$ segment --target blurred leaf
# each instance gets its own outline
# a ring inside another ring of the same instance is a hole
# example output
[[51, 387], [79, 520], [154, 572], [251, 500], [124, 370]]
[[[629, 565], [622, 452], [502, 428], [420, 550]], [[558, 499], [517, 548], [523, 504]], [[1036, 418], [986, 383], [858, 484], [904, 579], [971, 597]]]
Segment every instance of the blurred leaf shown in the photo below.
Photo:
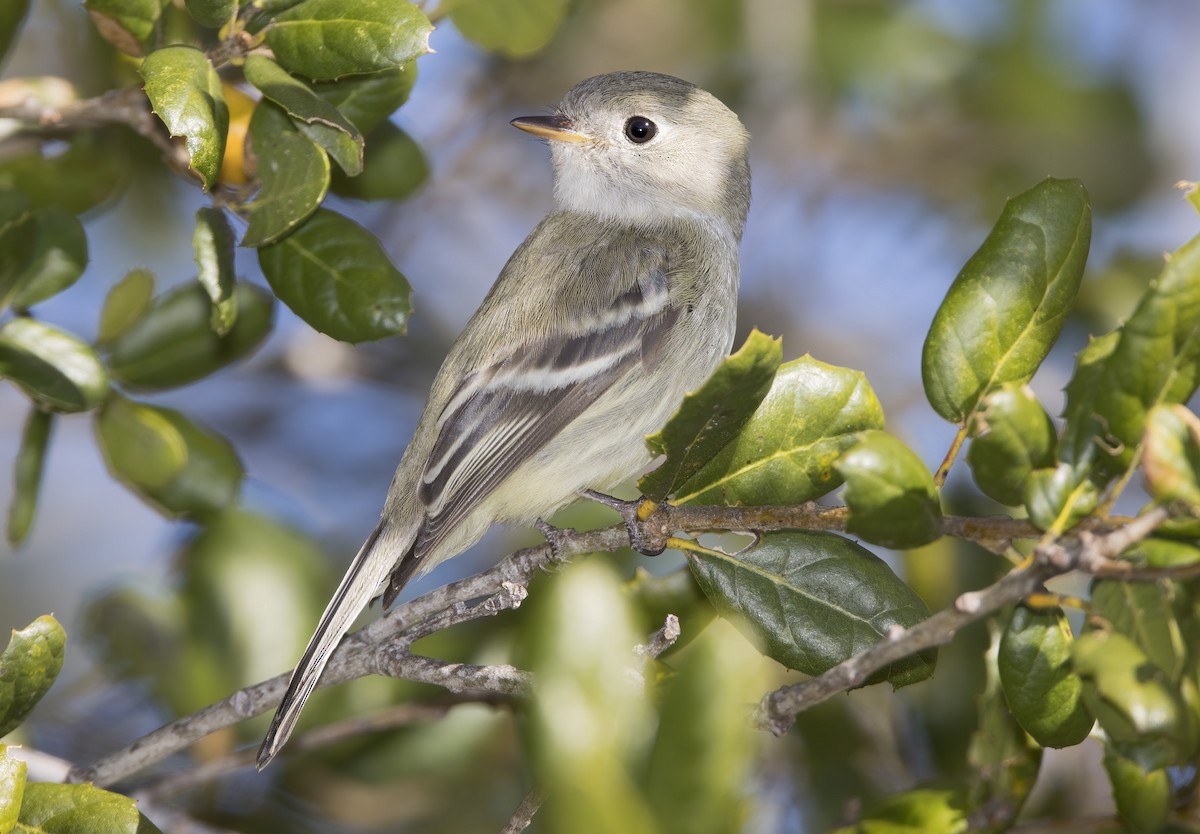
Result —
[[767, 336], [754, 329], [740, 349], [721, 363], [701, 387], [686, 395], [680, 407], [662, 429], [646, 438], [646, 443], [652, 456], [665, 456], [665, 460], [653, 471], [639, 480], [638, 488], [646, 497], [660, 501], [671, 495], [709, 462], [715, 454], [735, 438], [751, 418], [769, 391], [782, 359], [782, 340]]
[[684, 567], [663, 575], [654, 575], [639, 566], [622, 588], [637, 619], [638, 633], [649, 634], [661, 628], [668, 614], [675, 614], [680, 621], [681, 635], [664, 656], [665, 657], [687, 645], [704, 631], [716, 615], [716, 611], [698, 585], [690, 570]]
[[806, 356], [780, 366], [769, 393], [740, 433], [694, 476], [675, 490], [676, 503], [747, 505], [768, 505], [801, 503], [823, 495], [841, 484], [832, 464], [841, 453], [856, 441], [858, 431], [883, 428], [883, 410], [862, 372], [831, 366]]
[[1136, 763], [1119, 755], [1110, 747], [1106, 746], [1103, 763], [1112, 787], [1112, 792], [1119, 816], [1130, 834], [1156, 834], [1162, 831], [1172, 806], [1172, 793], [1169, 774], [1164, 768], [1147, 772]]
[[1054, 463], [1057, 434], [1053, 422], [1028, 386], [1009, 383], [999, 387], [983, 399], [971, 425], [973, 438], [967, 456], [975, 482], [988, 497], [1007, 505], [1022, 504], [1023, 487], [1033, 470], [1051, 467]]
[[233, 298], [239, 313], [227, 335], [218, 336], [211, 327], [212, 303], [205, 289], [196, 283], [188, 283], [172, 289], [157, 299], [154, 305], [112, 343], [108, 360], [114, 378], [131, 387], [146, 390], [171, 388], [194, 382], [246, 356], [256, 348], [270, 332], [273, 314], [273, 297], [264, 290], [246, 282], [238, 282]]
[[333, 79], [398, 67], [428, 52], [428, 39], [433, 27], [414, 4], [389, 0], [305, 0], [277, 15], [265, 31], [266, 42], [281, 65], [288, 70], [315, 80]]
[[1031, 522], [1040, 529], [1060, 533], [1071, 528], [1095, 509], [1099, 500], [1099, 490], [1093, 482], [1085, 477], [1078, 479], [1076, 470], [1069, 464], [1063, 463], [1054, 468], [1038, 469], [1031, 472], [1024, 486], [1024, 503]]
[[[791, 669], [815, 676], [884, 639], [893, 627], [910, 627], [930, 616], [925, 604], [878, 557], [851, 541], [834, 534], [819, 532], [789, 532], [762, 534], [758, 543], [734, 555], [701, 548], [686, 553], [699, 585], [720, 613], [745, 629], [762, 645], [766, 654]], [[888, 680], [896, 688], [923, 680], [932, 673], [937, 654], [933, 650], [897, 662], [871, 676], [863, 685]]]
[[568, 0], [456, 0], [449, 6], [451, 20], [464, 36], [486, 50], [512, 58], [521, 58], [530, 56], [547, 46], [565, 19], [569, 5]]
[[401, 66], [364, 75], [343, 78], [332, 82], [318, 82], [313, 85], [314, 92], [324, 100], [334, 105], [365, 136], [372, 133], [387, 121], [389, 117], [407, 101], [417, 77], [417, 66], [414, 60]]
[[[60, 207], [52, 205], [33, 209], [23, 215], [21, 220], [6, 224], [0, 220], [0, 287], [8, 288], [0, 300], [0, 306], [10, 303], [17, 308], [28, 308], [53, 296], [73, 285], [80, 277], [88, 261], [87, 239], [80, 220]], [[26, 239], [18, 243], [14, 236], [21, 236]]]
[[337, 339], [353, 343], [373, 340], [404, 333], [411, 308], [411, 289], [406, 279], [393, 265], [376, 238], [352, 220], [326, 209], [320, 209], [302, 226], [282, 241], [259, 249], [259, 262], [265, 277], [277, 296], [312, 327]]
[[65, 650], [66, 633], [52, 615], [42, 615], [22, 630], [13, 630], [7, 646], [0, 656], [0, 737], [5, 736], [20, 724], [51, 687], [62, 668]]
[[188, 12], [200, 25], [212, 28], [218, 28], [223, 26], [227, 23], [237, 14], [238, 0], [185, 0]]
[[1122, 558], [1127, 558], [1133, 561], [1140, 561], [1150, 567], [1160, 568], [1169, 567], [1179, 567], [1200, 562], [1200, 550], [1194, 543], [1156, 537], [1150, 537], [1135, 544], [1122, 554]]
[[999, 645], [998, 665], [999, 679], [1012, 714], [1030, 736], [1044, 747], [1059, 748], [1070, 747], [1081, 743], [1088, 735], [1095, 721], [1082, 701], [1083, 682], [1072, 668], [1071, 654], [1074, 638], [1062, 608], [1037, 609], [1021, 604], [1013, 610]]
[[384, 122], [367, 137], [362, 174], [348, 178], [340, 169], [332, 173], [331, 190], [339, 196], [362, 200], [397, 200], [409, 197], [429, 176], [429, 166], [423, 151], [409, 135], [390, 122]]
[[257, 247], [276, 241], [315, 212], [327, 193], [330, 175], [329, 159], [323, 150], [299, 132], [282, 110], [264, 100], [256, 107], [250, 122], [248, 141], [253, 163], [253, 171], [261, 186], [252, 201], [242, 207], [249, 225], [242, 240], [242, 246]]
[[1096, 456], [1097, 440], [1105, 438], [1105, 430], [1096, 415], [1095, 402], [1098, 390], [1104, 382], [1105, 362], [1116, 347], [1120, 334], [1119, 329], [1099, 337], [1090, 337], [1087, 345], [1076, 354], [1075, 368], [1065, 387], [1066, 399], [1063, 414], [1065, 423], [1059, 443], [1058, 459], [1072, 465], [1080, 477], [1088, 473]]
[[18, 288], [22, 276], [34, 256], [33, 248], [35, 220], [28, 199], [19, 191], [3, 190], [0, 194], [0, 303], [0, 307], [5, 305]]
[[30, 782], [26, 786], [18, 824], [24, 826], [18, 831], [41, 834], [147, 834], [161, 834], [158, 828], [138, 812], [136, 799], [99, 789], [90, 784], [65, 784]]
[[224, 336], [230, 331], [236, 319], [237, 309], [235, 290], [234, 253], [235, 242], [232, 229], [223, 211], [209, 207], [202, 207], [197, 210], [193, 244], [199, 282], [213, 302], [211, 325], [213, 330], [219, 336]]
[[930, 788], [913, 790], [893, 795], [868, 810], [857, 824], [837, 830], [831, 834], [935, 834], [961, 834], [968, 831], [968, 820], [963, 796], [957, 791]]
[[230, 443], [222, 437], [195, 424], [179, 411], [132, 401], [113, 395], [100, 411], [96, 423], [97, 436], [110, 473], [142, 498], [165, 514], [173, 516], [204, 516], [224, 508], [236, 499], [243, 474], [242, 464]]
[[84, 0], [84, 5], [101, 37], [126, 54], [139, 58], [144, 54], [143, 46], [152, 33], [166, 5], [166, 0]]
[[124, 148], [112, 135], [100, 130], [87, 130], [70, 137], [66, 150], [50, 155], [51, 144], [44, 144], [39, 152], [12, 157], [0, 163], [0, 191], [15, 190], [26, 196], [35, 208], [56, 205], [74, 215], [80, 214], [108, 200], [124, 182], [129, 172], [128, 159]]
[[14, 467], [14, 489], [9, 509], [7, 535], [9, 543], [15, 548], [23, 544], [30, 530], [35, 516], [46, 451], [53, 421], [53, 415], [34, 406], [30, 410], [23, 431], [20, 449], [17, 455]]
[[108, 372], [93, 350], [73, 335], [31, 318], [15, 318], [0, 327], [0, 376], [14, 381], [31, 397], [47, 409], [63, 412], [76, 412], [94, 408], [102, 402], [109, 390]]
[[150, 309], [154, 290], [154, 275], [145, 269], [133, 269], [110, 289], [106, 297], [101, 311], [98, 332], [98, 341], [102, 346], [111, 344], [125, 334]]
[[1113, 579], [1098, 579], [1093, 582], [1091, 594], [1091, 609], [1094, 614], [1103, 618], [1113, 629], [1134, 641], [1147, 658], [1161, 670], [1172, 684], [1178, 684], [1187, 658], [1187, 647], [1174, 610], [1175, 584], [1169, 581], [1147, 582], [1125, 582]]
[[26, 785], [27, 767], [26, 762], [7, 755], [7, 746], [0, 744], [0, 834], [11, 834], [17, 823]]
[[[8, 0], [0, 9], [0, 61], [2, 61], [21, 26], [28, 12], [30, 5], [30, 0]], [[4, 831], [2, 818], [0, 818], [0, 832]]]
[[308, 85], [291, 75], [272, 60], [263, 56], [251, 54], [247, 56], [244, 66], [245, 78], [261, 91], [266, 98], [274, 102], [285, 110], [302, 133], [325, 150], [349, 176], [355, 176], [363, 171], [363, 138], [356, 127], [333, 105], [318, 96]]
[[171, 135], [185, 137], [191, 167], [199, 175], [206, 191], [216, 184], [224, 153], [229, 120], [229, 114], [219, 77], [204, 52], [189, 46], [175, 45], [156, 50], [148, 55], [138, 70], [145, 82], [145, 90], [155, 112], [167, 127]]
[[837, 459], [833, 467], [846, 483], [844, 499], [848, 508], [847, 531], [875, 544], [897, 549], [919, 547], [940, 537], [942, 517], [939, 495], [929, 471], [916, 453], [894, 436], [878, 430], [869, 430], [860, 434], [859, 439]]
[[1074, 301], [1086, 260], [1091, 231], [1091, 216], [1087, 195], [1080, 181], [1047, 179], [1009, 201], [986, 240], [959, 273], [934, 318], [923, 349], [922, 372], [927, 396], [937, 414], [962, 426], [984, 398], [999, 385], [1008, 382], [1028, 383], [1056, 340]]
[[1200, 419], [1183, 405], [1156, 405], [1147, 414], [1142, 466], [1148, 490], [1155, 499], [1161, 502], [1181, 502], [1200, 508]]

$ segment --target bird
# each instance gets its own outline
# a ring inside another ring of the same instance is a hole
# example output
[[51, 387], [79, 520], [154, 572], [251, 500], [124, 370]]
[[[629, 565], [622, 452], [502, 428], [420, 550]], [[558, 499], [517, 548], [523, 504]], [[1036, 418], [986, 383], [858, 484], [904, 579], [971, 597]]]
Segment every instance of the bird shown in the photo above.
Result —
[[552, 210], [518, 247], [448, 353], [433, 383], [417, 427], [391, 482], [378, 523], [350, 564], [293, 673], [256, 758], [261, 771], [284, 746], [332, 653], [362, 609], [377, 596], [389, 607], [408, 581], [478, 542], [494, 523], [535, 524], [589, 490], [608, 491], [653, 463], [643, 438], [663, 426], [687, 393], [702, 384], [733, 346], [739, 278], [739, 248], [750, 202], [749, 134], [736, 114], [710, 93], [685, 80], [654, 72], [624, 71], [590, 77], [570, 89], [550, 115], [518, 117], [511, 125], [548, 142], [554, 174]]

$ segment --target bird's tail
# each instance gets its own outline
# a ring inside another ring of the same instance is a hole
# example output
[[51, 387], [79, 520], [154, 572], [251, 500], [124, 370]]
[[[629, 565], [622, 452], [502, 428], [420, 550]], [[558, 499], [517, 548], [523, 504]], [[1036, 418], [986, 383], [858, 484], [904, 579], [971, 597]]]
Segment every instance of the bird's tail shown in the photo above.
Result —
[[363, 544], [325, 610], [313, 635], [292, 674], [285, 693], [257, 755], [257, 766], [260, 771], [269, 764], [290, 737], [303, 707], [318, 681], [333, 651], [358, 615], [386, 580], [396, 561], [377, 551], [396, 543], [387, 540], [385, 523], [381, 522]]

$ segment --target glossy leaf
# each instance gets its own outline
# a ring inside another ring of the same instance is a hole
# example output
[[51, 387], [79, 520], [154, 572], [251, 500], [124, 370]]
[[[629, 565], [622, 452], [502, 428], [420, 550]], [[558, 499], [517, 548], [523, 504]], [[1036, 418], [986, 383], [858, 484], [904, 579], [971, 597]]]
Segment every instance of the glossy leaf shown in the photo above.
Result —
[[223, 211], [209, 207], [201, 207], [197, 212], [193, 241], [194, 255], [198, 270], [198, 280], [212, 301], [213, 306], [211, 324], [213, 331], [220, 336], [227, 334], [233, 326], [237, 315], [236, 276], [234, 270], [234, 233]]
[[244, 67], [246, 79], [261, 91], [265, 97], [283, 108], [293, 120], [299, 130], [312, 141], [324, 149], [348, 175], [355, 176], [363, 171], [363, 137], [356, 127], [333, 105], [318, 96], [308, 85], [291, 75], [271, 59], [254, 54], [247, 56]]
[[1031, 472], [1025, 484], [1023, 498], [1031, 522], [1040, 529], [1060, 533], [1071, 528], [1095, 509], [1099, 500], [1099, 488], [1089, 479], [1080, 473], [1069, 464], [1064, 463], [1052, 468], [1038, 469]]
[[106, 834], [159, 834], [159, 829], [137, 811], [137, 802], [132, 798], [100, 789], [90, 784], [64, 784], [32, 782], [27, 784], [19, 817], [18, 831], [41, 834], [93, 834], [99, 832]]
[[242, 208], [249, 225], [242, 241], [242, 246], [259, 247], [278, 240], [315, 212], [327, 193], [330, 175], [329, 158], [322, 149], [300, 133], [282, 110], [265, 101], [256, 107], [249, 126], [248, 147], [252, 152], [253, 172], [261, 185], [254, 199]]
[[512, 58], [521, 58], [530, 56], [547, 46], [565, 19], [569, 4], [567, 0], [456, 0], [450, 7], [450, 18], [463, 35], [486, 50]]
[[1088, 735], [1095, 721], [1082, 701], [1083, 681], [1073, 670], [1071, 655], [1074, 638], [1061, 608], [1037, 609], [1019, 604], [1012, 612], [999, 644], [998, 665], [1000, 680], [1010, 711], [1027, 733], [1043, 747], [1064, 748], [1081, 743]]
[[1182, 405], [1159, 405], [1151, 409], [1147, 415], [1142, 465], [1148, 491], [1159, 502], [1180, 502], [1200, 508], [1200, 418]]
[[75, 336], [36, 320], [28, 318], [16, 318], [0, 327], [0, 377], [7, 378], [18, 384], [28, 395], [50, 411], [75, 412], [94, 408], [102, 402], [109, 389], [108, 373], [95, 352]]
[[111, 344], [127, 332], [150, 309], [153, 299], [155, 281], [152, 273], [143, 269], [134, 269], [129, 272], [109, 290], [102, 307], [98, 331], [98, 340], [101, 345]]
[[1120, 819], [1130, 834], [1157, 834], [1163, 830], [1172, 805], [1172, 790], [1170, 776], [1164, 768], [1147, 772], [1136, 763], [1121, 756], [1110, 747], [1106, 747], [1103, 762], [1112, 787], [1112, 793]]
[[911, 548], [926, 544], [940, 537], [942, 517], [939, 495], [929, 471], [916, 453], [894, 436], [878, 430], [862, 432], [859, 438], [833, 465], [846, 484], [844, 499], [849, 510], [847, 531], [869, 542], [891, 548]]
[[225, 336], [218, 336], [210, 326], [212, 306], [206, 291], [196, 283], [184, 284], [166, 293], [134, 324], [112, 344], [108, 361], [114, 377], [131, 388], [150, 390], [176, 387], [196, 381], [250, 354], [270, 332], [273, 315], [273, 299], [270, 294], [255, 285], [239, 282], [235, 291], [235, 301], [239, 314], [233, 326]]
[[268, 282], [277, 296], [313, 328], [340, 340], [355, 343], [405, 333], [410, 308], [411, 289], [406, 279], [393, 265], [376, 238], [352, 220], [322, 208], [306, 223], [285, 239], [259, 249], [259, 263]]
[[62, 668], [65, 650], [66, 633], [52, 615], [42, 615], [23, 629], [13, 630], [6, 648], [0, 656], [0, 737], [6, 735], [18, 726], [52, 686]]
[[334, 170], [331, 181], [331, 191], [340, 196], [360, 200], [397, 200], [409, 197], [425, 182], [429, 174], [429, 164], [420, 146], [406, 133], [389, 121], [376, 128], [367, 138], [362, 174], [350, 178], [340, 170]]
[[1034, 469], [1053, 467], [1057, 438], [1057, 432], [1051, 419], [1028, 386], [1010, 383], [999, 387], [983, 399], [972, 423], [972, 439], [967, 456], [975, 482], [987, 496], [1003, 504], [1016, 505], [1022, 504], [1024, 485]]
[[716, 453], [733, 440], [741, 431], [770, 390], [773, 380], [782, 360], [782, 339], [769, 337], [754, 329], [740, 349], [721, 363], [701, 387], [686, 395], [678, 410], [661, 430], [647, 437], [646, 442], [651, 454], [665, 457], [661, 464], [638, 482], [638, 488], [648, 499], [661, 500], [672, 494], [710, 461]]
[[[29, 210], [24, 221], [0, 227], [0, 247], [7, 251], [0, 258], [0, 287], [10, 288], [2, 300], [18, 308], [28, 308], [47, 299], [72, 286], [81, 276], [88, 261], [87, 239], [80, 220], [59, 206], [46, 206]], [[15, 235], [27, 236], [27, 240], [18, 244], [11, 239]], [[19, 264], [10, 256], [19, 253]]]
[[184, 137], [189, 155], [191, 167], [200, 177], [205, 189], [210, 189], [216, 184], [224, 152], [229, 121], [229, 114], [218, 75], [204, 52], [189, 46], [175, 45], [156, 50], [146, 57], [138, 71], [145, 82], [145, 91], [156, 114], [160, 117], [172, 136]]
[[677, 503], [764, 505], [800, 503], [820, 497], [842, 483], [833, 466], [838, 456], [856, 441], [858, 432], [883, 427], [883, 410], [862, 373], [825, 364], [807, 356], [782, 365], [767, 396], [737, 437], [717, 453], [707, 465], [675, 490]]
[[[21, 26], [28, 12], [31, 0], [8, 0], [0, 9], [0, 61], [2, 61]], [[2, 821], [0, 821], [0, 832], [4, 831]]]
[[277, 15], [265, 31], [266, 42], [281, 65], [290, 71], [315, 80], [324, 80], [396, 68], [428, 52], [428, 38], [433, 28], [423, 13], [412, 3], [384, 0], [305, 0]]
[[1006, 382], [1027, 383], [1054, 344], [1072, 306], [1084, 268], [1091, 236], [1091, 213], [1087, 195], [1080, 181], [1047, 179], [1009, 201], [986, 240], [964, 266], [948, 292], [933, 321], [924, 346], [922, 372], [926, 394], [936, 413], [962, 426], [990, 392]]
[[237, 14], [238, 0], [185, 0], [187, 10], [194, 20], [204, 26], [212, 28], [218, 28], [224, 26]]
[[84, 0], [84, 4], [97, 30], [104, 39], [126, 54], [136, 57], [144, 55], [143, 46], [153, 32], [154, 28], [166, 5], [165, 0]]
[[1091, 605], [1094, 614], [1104, 619], [1111, 628], [1133, 640], [1148, 659], [1158, 667], [1172, 684], [1178, 684], [1187, 658], [1188, 648], [1175, 612], [1176, 586], [1170, 582], [1126, 582], [1110, 579], [1098, 579], [1092, 584]]
[[[815, 676], [883, 639], [893, 627], [910, 627], [930, 615], [924, 603], [875, 555], [841, 536], [817, 532], [764, 533], [758, 543], [734, 555], [706, 549], [687, 552], [691, 569], [707, 597], [722, 615], [745, 628], [762, 646], [765, 653], [787, 667]], [[867, 680], [867, 684], [887, 680], [897, 687], [921, 681], [932, 673], [936, 654], [932, 651], [896, 662]]]
[[47, 446], [53, 421], [53, 415], [36, 407], [31, 408], [24, 427], [20, 448], [14, 466], [14, 490], [9, 508], [7, 534], [9, 543], [15, 548], [20, 546], [25, 540], [35, 517]]
[[144, 499], [166, 514], [174, 516], [205, 516], [226, 507], [236, 499], [243, 473], [241, 462], [229, 441], [194, 423], [179, 411], [132, 401], [114, 395], [99, 413], [95, 428], [110, 473]]
[[417, 77], [417, 66], [415, 61], [410, 61], [402, 66], [368, 74], [340, 79], [335, 82], [318, 82], [313, 85], [314, 92], [323, 99], [336, 107], [365, 136], [373, 132], [387, 121], [391, 115], [407, 101]]
[[7, 746], [0, 744], [0, 834], [12, 834], [17, 823], [26, 785], [27, 773], [26, 762], [7, 755]]

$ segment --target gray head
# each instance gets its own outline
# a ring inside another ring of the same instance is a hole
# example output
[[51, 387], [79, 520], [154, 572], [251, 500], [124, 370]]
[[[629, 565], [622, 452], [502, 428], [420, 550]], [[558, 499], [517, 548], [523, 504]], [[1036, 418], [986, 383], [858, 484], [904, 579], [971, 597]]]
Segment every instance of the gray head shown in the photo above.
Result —
[[679, 78], [648, 72], [618, 72], [586, 79], [568, 92], [552, 116], [515, 118], [512, 125], [550, 140], [555, 173], [555, 200], [558, 208], [639, 222], [651, 222], [665, 217], [702, 215], [724, 221], [740, 239], [750, 199], [750, 178], [747, 156], [748, 134], [736, 115], [711, 94]]

